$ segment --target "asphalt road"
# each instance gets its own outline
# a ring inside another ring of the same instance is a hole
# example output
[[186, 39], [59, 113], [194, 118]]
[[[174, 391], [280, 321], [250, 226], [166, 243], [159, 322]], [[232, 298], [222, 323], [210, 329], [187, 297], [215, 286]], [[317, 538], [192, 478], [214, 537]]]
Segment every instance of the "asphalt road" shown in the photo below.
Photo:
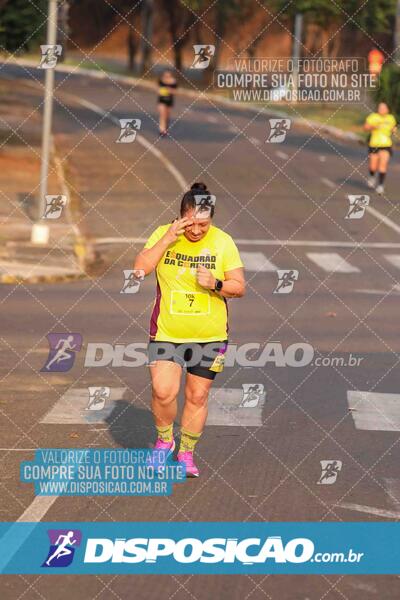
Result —
[[[400, 215], [397, 194], [400, 178], [398, 158], [394, 155], [384, 197], [370, 193], [372, 210], [359, 219], [345, 219], [349, 194], [365, 194], [366, 154], [364, 147], [327, 138], [312, 129], [293, 126], [283, 144], [265, 144], [269, 129], [267, 116], [181, 96], [177, 100], [169, 138], [158, 139], [155, 97], [151, 91], [79, 76], [58, 74], [54, 124], [58, 154], [68, 161], [68, 171], [81, 204], [82, 224], [96, 240], [107, 266], [97, 279], [55, 285], [0, 287], [2, 310], [2, 374], [0, 471], [2, 484], [1, 520], [14, 521], [27, 514], [32, 518], [33, 487], [19, 482], [19, 462], [32, 458], [34, 448], [65, 447], [144, 447], [155, 441], [150, 411], [150, 388], [147, 367], [84, 367], [88, 343], [126, 344], [145, 341], [154, 291], [154, 277], [147, 278], [136, 295], [120, 294], [124, 269], [129, 269], [142, 243], [122, 239], [146, 238], [157, 226], [176, 217], [182, 190], [171, 163], [187, 182], [204, 181], [217, 198], [215, 224], [234, 236], [247, 266], [247, 296], [229, 303], [231, 343], [279, 342], [285, 350], [293, 344], [306, 343], [314, 348], [314, 360], [307, 366], [228, 367], [216, 379], [215, 388], [242, 390], [242, 384], [263, 384], [266, 395], [244, 425], [239, 410], [231, 411], [223, 396], [199, 444], [197, 456], [202, 478], [175, 487], [173, 496], [160, 498], [58, 498], [45, 510], [34, 504], [36, 518], [48, 521], [375, 521], [397, 521], [400, 516], [399, 439], [400, 421], [399, 332]], [[393, 576], [271, 576], [62, 576], [7, 576], [2, 578], [2, 598], [106, 599], [114, 598], [216, 598], [292, 600], [398, 598], [400, 578]], [[70, 372], [48, 374], [40, 372], [48, 353], [46, 336], [49, 332], [80, 332], [84, 343]], [[85, 424], [73, 406], [89, 386], [102, 385], [121, 390], [105, 419]], [[141, 143], [115, 144], [119, 132], [108, 116], [142, 119], [141, 136], [154, 145], [152, 152]], [[300, 274], [291, 294], [274, 294], [278, 269], [296, 269]], [[334, 485], [319, 485], [322, 460], [341, 461], [342, 467]], [[1, 72], [25, 84], [39, 77], [36, 70], [7, 65]], [[66, 396], [77, 421], [68, 423], [68, 411], [58, 410]], [[25, 94], [32, 94], [32, 110], [39, 110], [40, 96], [27, 86]], [[357, 358], [357, 367], [331, 361], [333, 356], [348, 363], [350, 355]], [[52, 410], [55, 422], [43, 422]], [[316, 359], [324, 358], [326, 366], [316, 366]], [[361, 401], [354, 392], [367, 392]]]

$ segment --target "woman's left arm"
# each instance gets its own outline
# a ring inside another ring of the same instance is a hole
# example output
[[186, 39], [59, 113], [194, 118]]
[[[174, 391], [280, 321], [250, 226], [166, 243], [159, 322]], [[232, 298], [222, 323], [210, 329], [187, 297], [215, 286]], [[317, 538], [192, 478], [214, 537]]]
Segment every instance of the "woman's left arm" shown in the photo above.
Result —
[[243, 267], [224, 272], [224, 277], [222, 290], [218, 293], [222, 296], [228, 298], [242, 297], [245, 293], [245, 286], [244, 271]]
[[[229, 298], [242, 297], [245, 293], [245, 288], [244, 271], [242, 267], [225, 272], [224, 275], [223, 286], [221, 291], [214, 293], [217, 293], [224, 297]], [[197, 269], [197, 282], [203, 287], [214, 291], [216, 279], [208, 269], [201, 265]]]

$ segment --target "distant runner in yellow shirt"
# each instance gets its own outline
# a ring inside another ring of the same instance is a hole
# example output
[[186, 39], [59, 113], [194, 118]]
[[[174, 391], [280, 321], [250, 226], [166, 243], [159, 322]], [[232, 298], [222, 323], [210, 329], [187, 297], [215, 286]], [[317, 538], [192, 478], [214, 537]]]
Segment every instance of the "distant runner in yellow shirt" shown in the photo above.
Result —
[[181, 435], [178, 460], [186, 466], [186, 474], [190, 477], [197, 477], [199, 472], [193, 460], [194, 448], [204, 428], [207, 416], [208, 394], [217, 372], [222, 371], [228, 340], [227, 298], [242, 297], [245, 291], [243, 265], [237, 248], [231, 236], [212, 224], [215, 207], [211, 200], [211, 196], [204, 184], [196, 183], [182, 198], [180, 216], [171, 224], [159, 226], [152, 234], [136, 259], [134, 268], [143, 270], [146, 275], [156, 270], [157, 288], [150, 324], [149, 359], [152, 382], [152, 409], [158, 434], [155, 448], [173, 452], [175, 445], [173, 434], [173, 426], [177, 413], [177, 397], [180, 387], [182, 367], [186, 365], [185, 401], [181, 424]]
[[376, 190], [378, 194], [384, 194], [384, 182], [390, 158], [392, 154], [392, 135], [396, 128], [396, 121], [394, 116], [390, 114], [389, 109], [386, 103], [382, 102], [378, 104], [377, 112], [371, 113], [367, 118], [364, 125], [364, 129], [370, 133], [369, 144], [369, 172], [368, 187], [374, 188], [376, 184], [376, 176], [378, 184]]

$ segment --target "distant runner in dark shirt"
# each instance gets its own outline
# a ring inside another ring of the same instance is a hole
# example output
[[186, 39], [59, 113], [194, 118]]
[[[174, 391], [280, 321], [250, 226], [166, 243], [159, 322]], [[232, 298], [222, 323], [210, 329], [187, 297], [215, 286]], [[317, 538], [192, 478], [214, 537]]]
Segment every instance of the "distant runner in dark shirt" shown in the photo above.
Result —
[[171, 110], [174, 100], [174, 94], [177, 87], [177, 83], [171, 71], [165, 71], [162, 75], [159, 81], [158, 110], [159, 108], [159, 130], [161, 135], [166, 135], [168, 129]]

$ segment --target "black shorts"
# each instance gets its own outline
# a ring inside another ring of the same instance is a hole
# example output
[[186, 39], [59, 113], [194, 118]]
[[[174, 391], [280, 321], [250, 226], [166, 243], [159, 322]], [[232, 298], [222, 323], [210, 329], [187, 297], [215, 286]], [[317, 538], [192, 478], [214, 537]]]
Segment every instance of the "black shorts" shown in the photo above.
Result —
[[187, 372], [204, 378], [213, 380], [218, 372], [222, 371], [226, 351], [228, 344], [228, 340], [211, 342], [190, 342], [180, 343], [157, 341], [150, 340], [148, 346], [148, 358], [149, 364], [157, 360], [164, 360], [179, 363], [182, 367], [186, 366]]
[[368, 149], [368, 154], [376, 154], [380, 152], [378, 151], [388, 151], [391, 157], [393, 155], [393, 151], [392, 147], [373, 147], [369, 146]]
[[169, 107], [172, 107], [173, 105], [173, 97], [171, 96], [159, 96], [158, 99], [158, 103], [160, 104], [164, 104]]

